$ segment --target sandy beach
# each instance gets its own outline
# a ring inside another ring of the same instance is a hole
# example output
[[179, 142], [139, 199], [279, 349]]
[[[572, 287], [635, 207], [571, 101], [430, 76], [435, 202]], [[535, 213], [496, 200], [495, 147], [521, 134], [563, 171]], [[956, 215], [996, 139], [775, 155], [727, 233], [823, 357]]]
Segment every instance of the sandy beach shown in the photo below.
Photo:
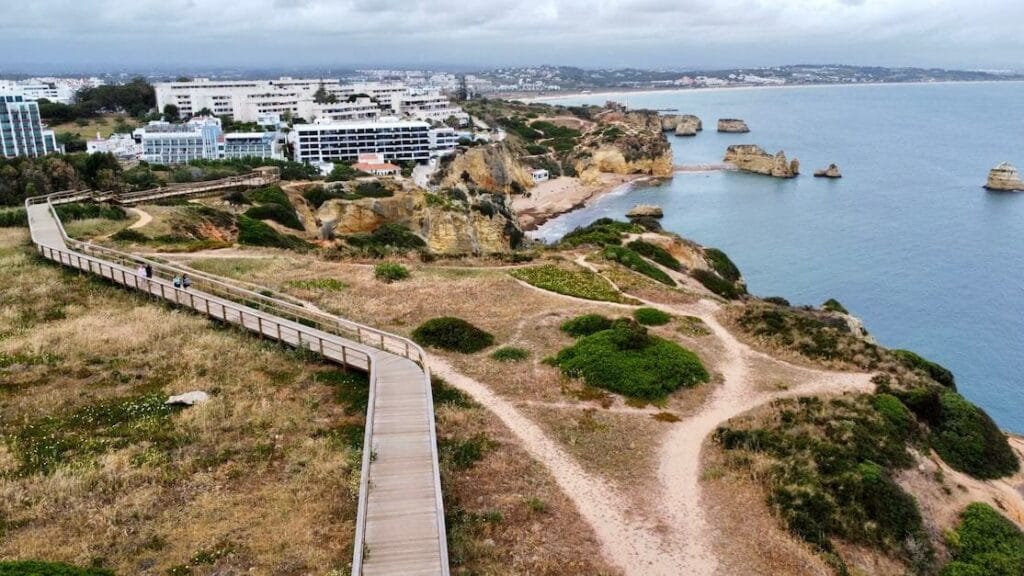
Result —
[[557, 216], [587, 205], [594, 201], [626, 184], [647, 178], [643, 175], [601, 174], [601, 182], [593, 185], [584, 184], [580, 179], [571, 177], [560, 177], [544, 182], [529, 190], [527, 194], [514, 196], [512, 206], [518, 217], [521, 227], [526, 231], [534, 230], [547, 221]]

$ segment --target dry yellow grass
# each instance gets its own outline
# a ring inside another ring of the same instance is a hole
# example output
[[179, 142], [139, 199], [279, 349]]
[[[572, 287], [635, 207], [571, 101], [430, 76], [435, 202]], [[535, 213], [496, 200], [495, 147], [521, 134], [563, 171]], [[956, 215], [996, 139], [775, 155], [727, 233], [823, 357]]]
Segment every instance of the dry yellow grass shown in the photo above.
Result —
[[71, 122], [53, 125], [52, 128], [58, 134], [66, 133], [77, 134], [82, 138], [86, 140], [94, 139], [99, 131], [102, 138], [108, 138], [113, 132], [118, 123], [118, 119], [122, 119], [127, 124], [132, 127], [138, 126], [138, 122], [134, 119], [128, 116], [120, 115], [105, 115], [95, 118], [88, 119], [85, 125], [80, 125], [76, 122]]

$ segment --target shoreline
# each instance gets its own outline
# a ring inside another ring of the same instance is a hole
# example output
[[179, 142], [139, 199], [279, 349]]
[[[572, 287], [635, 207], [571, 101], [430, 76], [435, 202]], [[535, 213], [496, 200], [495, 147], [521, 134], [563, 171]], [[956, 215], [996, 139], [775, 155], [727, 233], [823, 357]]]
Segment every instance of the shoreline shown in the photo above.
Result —
[[556, 95], [548, 94], [540, 94], [518, 98], [511, 95], [500, 97], [509, 100], [518, 100], [524, 102], [545, 102], [570, 98], [603, 97], [622, 95], [646, 95], [668, 93], [709, 93], [731, 91], [765, 90], [810, 89], [844, 88], [851, 87], [861, 88], [876, 87], [941, 85], [976, 84], [1022, 84], [1024, 80], [947, 80], [945, 81], [932, 81], [857, 83], [761, 85], [722, 86], [689, 88], [681, 87], [652, 88], [609, 90], [603, 90], [596, 92], [570, 91]]
[[531, 190], [529, 198], [521, 196], [515, 198], [512, 205], [521, 229], [525, 232], [534, 232], [551, 220], [589, 206], [601, 199], [617, 192], [627, 190], [637, 183], [655, 179], [655, 177], [644, 174], [621, 175], [617, 174], [603, 174], [604, 181], [598, 184], [585, 185], [576, 177], [562, 177], [547, 181]]

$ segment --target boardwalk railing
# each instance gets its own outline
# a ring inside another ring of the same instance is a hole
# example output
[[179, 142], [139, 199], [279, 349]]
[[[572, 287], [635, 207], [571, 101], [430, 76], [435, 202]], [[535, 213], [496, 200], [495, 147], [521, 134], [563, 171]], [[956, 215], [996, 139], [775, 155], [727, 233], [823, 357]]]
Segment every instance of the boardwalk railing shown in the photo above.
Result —
[[[410, 359], [420, 367], [426, 394], [434, 484], [440, 564], [438, 574], [449, 575], [447, 547], [436, 444], [436, 428], [430, 391], [430, 374], [423, 349], [409, 339], [283, 300], [268, 291], [255, 292], [216, 276], [73, 239], [67, 235], [56, 208], [58, 204], [96, 199], [92, 191], [69, 191], [25, 200], [25, 205], [33, 240], [43, 257], [76, 269], [91, 272], [122, 286], [138, 290], [289, 345], [313, 351], [330, 360], [369, 372], [369, 396], [365, 430], [355, 535], [352, 574], [362, 575], [367, 545], [365, 541], [371, 470], [375, 448], [373, 434], [378, 377], [377, 364], [379, 352]], [[41, 223], [34, 221], [32, 207], [43, 203], [56, 226], [56, 234], [48, 238], [39, 230]], [[187, 273], [193, 281], [191, 290], [175, 287], [170, 279]], [[137, 273], [137, 267], [147, 265], [152, 268], [153, 278], [145, 278]]]

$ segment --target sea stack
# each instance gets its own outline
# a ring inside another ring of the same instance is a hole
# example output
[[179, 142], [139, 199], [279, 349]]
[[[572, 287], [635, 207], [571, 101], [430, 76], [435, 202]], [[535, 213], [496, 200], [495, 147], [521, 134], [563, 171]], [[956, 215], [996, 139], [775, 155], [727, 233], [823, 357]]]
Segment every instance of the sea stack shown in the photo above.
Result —
[[1004, 161], [990, 171], [985, 188], [994, 191], [1024, 191], [1024, 181], [1022, 181], [1018, 171], [1014, 166]]
[[780, 178], [793, 178], [799, 174], [800, 165], [798, 159], [788, 160], [783, 150], [773, 156], [758, 146], [754, 145], [730, 145], [725, 153], [724, 161], [735, 166], [742, 171]]
[[694, 136], [703, 129], [701, 119], [695, 115], [685, 114], [670, 114], [661, 117], [662, 127], [663, 131], [672, 131], [678, 136]]
[[839, 168], [836, 164], [832, 163], [827, 168], [815, 171], [814, 174], [815, 177], [835, 179], [842, 178], [841, 172]]
[[747, 133], [751, 131], [743, 119], [719, 119], [718, 124], [717, 131], [721, 133]]
[[663, 218], [663, 212], [662, 208], [656, 205], [644, 204], [637, 204], [625, 215], [630, 219], [639, 218]]

